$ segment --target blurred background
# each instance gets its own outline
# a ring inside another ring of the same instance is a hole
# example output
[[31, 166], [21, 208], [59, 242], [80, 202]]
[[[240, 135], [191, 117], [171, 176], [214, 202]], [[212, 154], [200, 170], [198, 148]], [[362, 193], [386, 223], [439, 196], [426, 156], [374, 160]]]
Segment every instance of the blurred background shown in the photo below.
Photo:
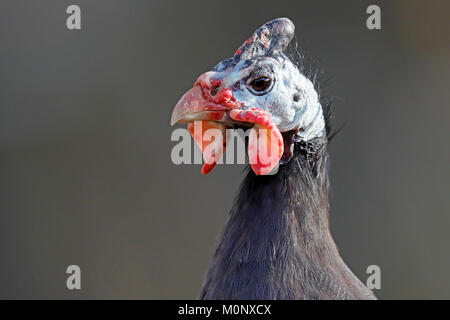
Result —
[[[332, 168], [331, 226], [332, 232], [344, 259], [357, 276], [365, 283], [367, 266], [374, 264], [381, 267], [381, 290], [374, 290], [380, 299], [450, 299], [450, 254], [449, 147], [450, 1], [282, 1], [112, 1], [21, 1], [3, 0], [0, 8], [0, 298], [63, 299], [93, 298], [196, 299], [210, 261], [217, 238], [242, 178], [242, 166], [220, 166], [207, 176], [200, 175], [200, 165], [175, 165], [171, 163], [170, 114], [179, 97], [192, 85], [197, 76], [228, 56], [264, 22], [285, 15], [294, 21], [299, 45], [320, 64], [326, 84], [324, 93], [335, 96], [335, 126], [346, 125], [330, 145]], [[80, 265], [82, 272], [82, 289], [69, 291], [66, 287], [66, 267], [72, 264]], [[81, 31], [69, 31], [66, 27], [66, 9], [71, 3], [81, 6]], [[381, 7], [381, 30], [368, 31], [366, 9], [372, 3]]]

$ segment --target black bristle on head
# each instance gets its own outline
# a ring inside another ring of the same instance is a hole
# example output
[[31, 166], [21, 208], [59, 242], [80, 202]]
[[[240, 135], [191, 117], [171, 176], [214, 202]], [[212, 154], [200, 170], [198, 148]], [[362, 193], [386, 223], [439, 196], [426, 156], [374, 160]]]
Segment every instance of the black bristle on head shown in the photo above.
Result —
[[333, 129], [332, 124], [334, 117], [332, 105], [335, 100], [333, 96], [323, 94], [323, 88], [329, 85], [330, 81], [330, 78], [323, 78], [323, 71], [320, 67], [318, 61], [310, 58], [307, 56], [306, 51], [298, 46], [297, 38], [295, 35], [288, 47], [284, 50], [284, 54], [298, 67], [300, 72], [312, 82], [317, 93], [322, 107], [325, 124], [326, 133], [328, 141], [329, 141], [343, 128]]

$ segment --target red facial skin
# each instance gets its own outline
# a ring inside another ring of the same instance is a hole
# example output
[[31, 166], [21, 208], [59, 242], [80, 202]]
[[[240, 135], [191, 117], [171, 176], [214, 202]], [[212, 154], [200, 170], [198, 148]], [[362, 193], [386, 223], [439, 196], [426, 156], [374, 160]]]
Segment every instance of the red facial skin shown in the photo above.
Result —
[[236, 50], [235, 55], [240, 55], [243, 51], [243, 47], [245, 47], [247, 45], [251, 44], [254, 40], [254, 36], [252, 36], [247, 40], [245, 41], [243, 45]]
[[[250, 134], [249, 139], [248, 152], [252, 169], [258, 175], [265, 175], [271, 172], [275, 168], [282, 156], [284, 151], [284, 147], [283, 138], [281, 134], [269, 113], [263, 110], [254, 107], [247, 110], [232, 110], [228, 113], [232, 119], [236, 121], [255, 123], [253, 129], [256, 132]], [[266, 130], [266, 135], [262, 134], [261, 128]], [[260, 150], [265, 147], [270, 150]]]
[[212, 90], [219, 89], [222, 84], [222, 81], [217, 79], [210, 79], [210, 73], [208, 72], [201, 75], [195, 82], [194, 86], [201, 86], [204, 99], [215, 104], [220, 105], [229, 109], [238, 108], [241, 106], [241, 103], [237, 102], [235, 98], [231, 89], [227, 88], [221, 89], [216, 95], [212, 95]]
[[[239, 122], [246, 122], [255, 124], [249, 137], [248, 149], [251, 167], [257, 175], [266, 175], [275, 168], [282, 156], [284, 147], [282, 135], [268, 112], [254, 107], [247, 110], [240, 109], [244, 104], [236, 100], [231, 89], [227, 88], [221, 88], [223, 81], [211, 78], [214, 73], [208, 72], [199, 77], [192, 88], [181, 98], [174, 110], [172, 117], [176, 119], [180, 115], [198, 114], [203, 112], [201, 119], [201, 129], [196, 130], [193, 122], [188, 122], [188, 129], [202, 151], [205, 163], [202, 169], [202, 174], [209, 174], [223, 155], [226, 147], [226, 126], [222, 123], [228, 116], [233, 120]], [[222, 141], [205, 141], [204, 134], [208, 129], [218, 129], [222, 134]], [[262, 135], [260, 129], [264, 129], [268, 135]], [[247, 42], [254, 40], [250, 38]], [[261, 149], [265, 147], [270, 150]]]
[[[207, 174], [211, 172], [224, 153], [226, 146], [225, 138], [226, 136], [225, 126], [221, 123], [216, 121], [223, 120], [226, 115], [220, 108], [217, 109], [221, 110], [216, 112], [212, 111], [208, 111], [208, 120], [201, 121], [201, 128], [200, 132], [195, 132], [195, 127], [193, 123], [188, 123], [188, 129], [196, 142], [202, 151], [205, 161], [206, 162], [202, 168], [202, 174]], [[201, 88], [204, 100], [208, 101], [213, 104], [224, 107], [227, 110], [240, 107], [241, 103], [237, 102], [231, 89], [225, 88], [220, 90], [216, 95], [212, 96], [212, 91], [218, 89], [222, 85], [222, 81], [216, 79], [210, 80], [210, 73], [205, 73], [198, 78], [194, 85], [194, 89], [197, 86]], [[205, 141], [203, 138], [204, 133], [210, 129], [219, 129], [222, 133], [223, 145], [219, 146], [216, 141]], [[211, 154], [207, 154], [208, 150], [212, 150]]]

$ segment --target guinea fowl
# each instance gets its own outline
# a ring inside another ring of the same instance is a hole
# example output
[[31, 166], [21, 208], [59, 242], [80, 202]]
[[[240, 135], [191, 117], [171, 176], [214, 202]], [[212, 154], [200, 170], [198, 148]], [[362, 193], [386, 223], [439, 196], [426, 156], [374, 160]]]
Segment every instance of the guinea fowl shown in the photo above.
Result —
[[[244, 180], [231, 211], [200, 293], [199, 299], [376, 299], [372, 292], [360, 282], [343, 261], [329, 231], [328, 213], [329, 209], [328, 194], [329, 185], [328, 170], [327, 134], [329, 130], [325, 109], [313, 84], [302, 71], [302, 65], [289, 57], [288, 47], [294, 35], [294, 25], [288, 18], [281, 18], [270, 21], [261, 27], [238, 49], [233, 57], [222, 61], [210, 71], [200, 76], [192, 88], [180, 100], [173, 111], [171, 123], [186, 123], [196, 142], [200, 144], [206, 162], [202, 169], [205, 174], [211, 171], [223, 154], [215, 144], [207, 153], [201, 134], [209, 127], [223, 131], [228, 128], [241, 128], [266, 129], [267, 145], [278, 147], [266, 157], [269, 161], [263, 161], [258, 145], [261, 134], [250, 134], [248, 141], [248, 155], [256, 158]], [[201, 121], [202, 131], [195, 133], [194, 122]]]

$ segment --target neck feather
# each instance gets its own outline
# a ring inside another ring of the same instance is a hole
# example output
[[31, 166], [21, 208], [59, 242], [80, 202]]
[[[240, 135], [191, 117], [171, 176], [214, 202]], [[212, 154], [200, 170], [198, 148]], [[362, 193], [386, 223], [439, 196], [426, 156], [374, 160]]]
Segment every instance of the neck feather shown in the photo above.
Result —
[[294, 154], [290, 161], [280, 167], [277, 175], [267, 176], [257, 176], [250, 170], [246, 176], [234, 204], [213, 259], [213, 263], [207, 275], [200, 295], [200, 299], [337, 299], [372, 298], [371, 292], [350, 272], [339, 255], [329, 230], [328, 215], [328, 155], [326, 149], [326, 139], [318, 139], [309, 143], [295, 143]]

